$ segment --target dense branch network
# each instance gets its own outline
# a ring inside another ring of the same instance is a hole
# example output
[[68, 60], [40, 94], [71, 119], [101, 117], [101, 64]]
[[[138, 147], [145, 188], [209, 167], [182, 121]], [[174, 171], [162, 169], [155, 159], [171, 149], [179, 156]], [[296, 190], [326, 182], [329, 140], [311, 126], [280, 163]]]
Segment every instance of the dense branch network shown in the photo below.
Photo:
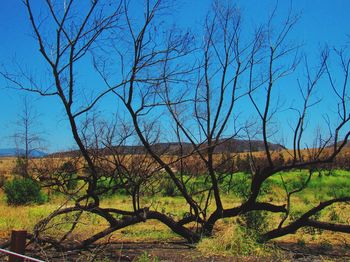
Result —
[[[204, 21], [204, 35], [198, 43], [195, 36], [174, 27], [163, 30], [160, 14], [169, 7], [165, 1], [145, 1], [142, 14], [132, 14], [131, 2], [123, 1], [109, 8], [104, 1], [92, 1], [79, 11], [75, 0], [66, 1], [63, 8], [50, 1], [46, 1], [48, 16], [52, 21], [50, 36], [46, 36], [31, 1], [26, 0], [25, 5], [41, 54], [51, 72], [49, 88], [42, 88], [29, 76], [15, 77], [7, 72], [0, 72], [13, 87], [45, 96], [56, 96], [63, 107], [81, 158], [75, 162], [74, 168], [80, 175], [74, 179], [83, 183], [73, 194], [66, 186], [69, 180], [66, 176], [46, 177], [46, 185], [65, 192], [76, 202], [72, 207], [63, 206], [37, 224], [32, 239], [44, 243], [48, 243], [59, 249], [83, 248], [119, 229], [152, 219], [159, 221], [190, 242], [198, 242], [202, 237], [212, 235], [216, 222], [224, 218], [241, 216], [251, 211], [263, 211], [282, 214], [282, 218], [272, 230], [261, 234], [261, 239], [265, 241], [294, 232], [304, 226], [349, 233], [350, 225], [334, 224], [313, 219], [315, 214], [332, 205], [350, 202], [349, 196], [335, 198], [322, 202], [294, 220], [290, 216], [293, 195], [304, 190], [318, 167], [333, 162], [347, 144], [350, 134], [349, 128], [350, 116], [347, 108], [349, 103], [348, 80], [350, 61], [344, 50], [334, 51], [340, 62], [344, 78], [342, 84], [338, 87], [329, 64], [333, 51], [327, 50], [322, 54], [319, 66], [313, 71], [305, 58], [306, 76], [305, 84], [298, 80], [297, 87], [302, 97], [300, 107], [294, 106], [289, 109], [297, 114], [291, 138], [293, 148], [287, 152], [290, 157], [288, 162], [278, 163], [270, 141], [275, 133], [273, 124], [282, 109], [274, 96], [279, 80], [290, 77], [302, 63], [298, 56], [298, 46], [290, 46], [288, 36], [299, 18], [290, 12], [280, 27], [273, 27], [275, 13], [250, 36], [245, 33], [240, 13], [237, 7], [223, 5], [216, 1]], [[327, 123], [331, 132], [307, 156], [302, 149], [309, 111], [321, 101], [313, 99], [313, 95], [325, 75], [329, 79], [328, 84], [336, 97], [338, 121], [334, 129]], [[250, 145], [249, 164], [250, 188], [240, 204], [229, 206], [223, 202], [222, 182], [237, 169], [234, 164], [238, 157], [231, 154], [219, 158], [217, 151], [235, 138], [247, 137]], [[260, 197], [262, 189], [268, 179], [280, 175], [283, 171], [309, 169], [309, 176], [299, 188], [290, 190], [281, 176], [286, 195], [286, 202], [277, 204], [261, 201]], [[142, 198], [147, 195], [158, 196], [160, 184], [165, 179], [171, 180], [189, 211], [182, 217], [174, 217], [143, 203]], [[63, 244], [76, 228], [83, 213], [92, 213], [104, 219], [108, 224], [107, 228], [89, 237], [73, 247]], [[76, 76], [81, 64], [85, 62], [92, 59], [92, 69], [100, 81], [87, 104], [81, 101], [81, 90], [86, 91]], [[69, 230], [58, 240], [45, 237], [45, 232], [56, 217], [74, 213]], [[130, 197], [130, 210], [102, 206], [100, 199], [105, 193], [125, 190]], [[112, 96], [118, 110], [113, 121], [106, 121], [93, 110]], [[253, 153], [253, 140], [260, 136], [263, 144], [263, 159], [258, 161]], [[188, 184], [202, 175], [206, 183], [200, 188], [193, 191]], [[175, 153], [169, 147], [159, 147], [164, 138], [174, 141]], [[66, 174], [68, 170], [62, 169], [54, 174]], [[131, 143], [136, 143], [139, 147], [127, 147]], [[254, 110], [245, 111], [247, 105]]]

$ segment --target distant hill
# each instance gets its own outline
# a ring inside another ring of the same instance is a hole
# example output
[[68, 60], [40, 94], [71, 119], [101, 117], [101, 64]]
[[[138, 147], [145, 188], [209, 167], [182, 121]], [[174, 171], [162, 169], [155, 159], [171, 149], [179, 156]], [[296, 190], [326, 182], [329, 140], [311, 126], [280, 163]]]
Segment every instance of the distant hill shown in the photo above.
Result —
[[[214, 153], [220, 154], [223, 153], [239, 153], [253, 151], [251, 152], [264, 151], [264, 142], [259, 140], [253, 140], [249, 141], [230, 138], [230, 139], [221, 139], [215, 149]], [[193, 149], [193, 145], [190, 143], [184, 143], [180, 146], [177, 142], [164, 142], [162, 143], [157, 143], [151, 146], [158, 154], [176, 155], [181, 153], [186, 154], [190, 153]], [[114, 147], [114, 150], [120, 154], [146, 154], [146, 149], [142, 146], [138, 145], [134, 146], [124, 146]], [[68, 157], [79, 156], [80, 152], [77, 150], [71, 150], [73, 151], [62, 152], [58, 152], [50, 155], [57, 157]], [[269, 143], [270, 150], [275, 151], [286, 149], [284, 146], [277, 144]], [[100, 150], [106, 154], [110, 154], [110, 149], [102, 149]], [[206, 145], [205, 144], [200, 146], [204, 149]]]
[[[350, 146], [350, 140], [348, 140], [344, 147], [347, 148], [349, 148]], [[337, 146], [339, 146], [343, 143], [344, 139], [343, 141], [339, 141], [337, 144]], [[333, 148], [334, 146], [334, 144], [332, 144], [327, 147], [329, 148]]]
[[[0, 157], [12, 157], [20, 155], [24, 155], [25, 154], [25, 150], [24, 149], [8, 148], [2, 148], [4, 149], [0, 149]], [[30, 156], [33, 157], [43, 157], [47, 155], [48, 154], [44, 152], [39, 150], [33, 150], [30, 152]]]
[[[228, 140], [224, 140], [220, 141], [220, 143], [216, 148], [215, 152], [218, 153], [239, 153], [252, 151], [253, 152], [261, 151], [265, 150], [264, 143], [263, 141], [259, 140], [250, 140], [252, 141], [247, 140], [231, 139], [226, 139]], [[269, 143], [268, 142], [269, 148], [270, 150], [275, 151], [286, 149], [285, 147], [279, 144]]]

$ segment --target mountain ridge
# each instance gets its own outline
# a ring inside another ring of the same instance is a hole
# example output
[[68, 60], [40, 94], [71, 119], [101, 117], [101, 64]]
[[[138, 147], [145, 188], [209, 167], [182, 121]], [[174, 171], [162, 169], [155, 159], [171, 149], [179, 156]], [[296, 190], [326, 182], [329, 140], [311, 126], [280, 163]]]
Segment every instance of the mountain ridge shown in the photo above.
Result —
[[[239, 153], [253, 151], [251, 152], [261, 151], [265, 150], [264, 143], [262, 140], [243, 140], [230, 138], [228, 139], [220, 139], [213, 152], [219, 154], [224, 153]], [[170, 155], [185, 154], [190, 154], [194, 148], [192, 144], [187, 142], [180, 144], [176, 142], [160, 142], [150, 146], [159, 154], [166, 154]], [[122, 146], [116, 146], [112, 148], [108, 148], [98, 149], [107, 155], [112, 149], [119, 154], [143, 154], [147, 153], [145, 148], [141, 145], [124, 145]], [[50, 156], [58, 157], [79, 156], [80, 154], [79, 150], [71, 150], [69, 151], [52, 153]], [[270, 150], [275, 151], [287, 149], [285, 147], [279, 144], [269, 143], [268, 142]], [[197, 145], [204, 150], [206, 147], [205, 143], [202, 144]]]
[[[25, 151], [24, 149], [8, 148], [0, 148], [0, 157], [14, 157], [16, 156], [25, 155]], [[32, 157], [43, 157], [47, 155], [48, 154], [44, 152], [39, 150], [31, 150], [30, 155]]]

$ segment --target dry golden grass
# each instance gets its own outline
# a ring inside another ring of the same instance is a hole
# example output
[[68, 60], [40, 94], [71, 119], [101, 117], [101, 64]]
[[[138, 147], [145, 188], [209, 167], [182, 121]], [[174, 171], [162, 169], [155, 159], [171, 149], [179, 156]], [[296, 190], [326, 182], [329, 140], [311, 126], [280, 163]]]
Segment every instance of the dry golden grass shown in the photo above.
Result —
[[[78, 169], [82, 171], [85, 164], [85, 162], [82, 158], [62, 157], [47, 157], [43, 158], [32, 159], [29, 163], [30, 167], [41, 171], [38, 172], [48, 173], [53, 172], [56, 170], [66, 162], [71, 161], [76, 163]], [[0, 159], [0, 177], [4, 177], [9, 178], [13, 175], [13, 171], [17, 162], [17, 157], [4, 157]], [[136, 162], [138, 164], [144, 161], [146, 167], [146, 162], [152, 161], [151, 158], [147, 159], [144, 155], [123, 155], [121, 158], [124, 165], [128, 166]], [[199, 156], [192, 156], [186, 157], [185, 161], [190, 165], [194, 165], [197, 169], [201, 169], [205, 168], [204, 163], [200, 160]], [[292, 150], [283, 150], [279, 151], [271, 152], [274, 159], [278, 158], [282, 155], [285, 160], [291, 159], [293, 152]], [[345, 147], [339, 154], [339, 158], [350, 158], [350, 147]], [[240, 157], [243, 158], [249, 153], [247, 151], [242, 153], [234, 153], [224, 156], [226, 157], [230, 156], [234, 158]], [[165, 155], [162, 157], [165, 162], [170, 163], [176, 160], [176, 156]], [[261, 151], [257, 152], [252, 152], [253, 156], [259, 158], [264, 158], [266, 152]], [[302, 155], [306, 158], [315, 151], [311, 149], [309, 150], [302, 150]], [[101, 160], [99, 164], [106, 166], [110, 165], [107, 160], [112, 160], [112, 156], [108, 156], [106, 160]], [[214, 161], [218, 162], [222, 161], [223, 155], [217, 153], [214, 157]], [[323, 153], [322, 156], [328, 155], [332, 153], [332, 148], [326, 148]], [[172, 165], [176, 171], [176, 164]], [[155, 168], [158, 165], [154, 164]]]
[[4, 158], [0, 158], [0, 176], [9, 177], [12, 175], [12, 171], [16, 164], [16, 158], [14, 157], [2, 157]]

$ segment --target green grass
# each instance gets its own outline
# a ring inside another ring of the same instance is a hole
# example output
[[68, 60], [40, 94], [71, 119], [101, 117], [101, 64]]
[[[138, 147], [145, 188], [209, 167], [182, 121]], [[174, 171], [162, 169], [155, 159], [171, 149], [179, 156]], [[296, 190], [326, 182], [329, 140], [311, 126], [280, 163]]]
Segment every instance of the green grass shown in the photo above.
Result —
[[[327, 172], [315, 173], [306, 189], [292, 196], [291, 216], [289, 221], [294, 219], [320, 202], [336, 196], [350, 195], [350, 171], [335, 170], [331, 174]], [[7, 205], [4, 194], [0, 190], [0, 237], [7, 237], [12, 229], [25, 229], [31, 232], [36, 223], [48, 215], [64, 202], [65, 198], [62, 194], [52, 194], [49, 202], [41, 205], [29, 205], [18, 207], [12, 207]], [[216, 235], [212, 238], [203, 240], [199, 245], [199, 250], [204, 250], [208, 253], [233, 254], [249, 254], [262, 255], [267, 252], [264, 246], [257, 245], [253, 238], [242, 242], [243, 236], [242, 228], [237, 228], [237, 219], [225, 219], [219, 222], [216, 227]], [[153, 220], [125, 228], [112, 234], [111, 241], [161, 241], [180, 238], [160, 222]], [[260, 197], [261, 200], [277, 204], [285, 204], [285, 192], [282, 184], [281, 175], [286, 183], [288, 190], [296, 189], [306, 180], [308, 173], [302, 170], [276, 174], [268, 179]], [[249, 191], [250, 174], [237, 173], [224, 178], [220, 184], [222, 195], [223, 204], [225, 208], [237, 206]], [[175, 219], [182, 219], [189, 210], [184, 199], [179, 196], [164, 196], [163, 191], [155, 196], [146, 196], [142, 198], [141, 205], [170, 215]], [[81, 221], [76, 230], [74, 238], [79, 239], [98, 232], [109, 226], [104, 220], [93, 214], [84, 214]], [[338, 204], [324, 210], [321, 214], [323, 221], [333, 221], [339, 223], [347, 223], [350, 219], [349, 207], [345, 204]], [[125, 210], [132, 210], [131, 198], [124, 194], [116, 194], [103, 197], [100, 207], [113, 207]], [[71, 219], [67, 216], [60, 216], [54, 221], [56, 225], [46, 232], [54, 236], [62, 235], [62, 231], [70, 227], [65, 223]], [[281, 215], [268, 213], [264, 219], [268, 222], [264, 229], [276, 227]], [[205, 179], [201, 178], [191, 180], [193, 189], [197, 190], [206, 186]], [[296, 240], [305, 238], [302, 231], [297, 234], [289, 237]], [[214, 211], [213, 201], [208, 211]], [[196, 199], [200, 200], [200, 195], [196, 195]], [[236, 238], [241, 236], [241, 240]], [[69, 205], [74, 204], [70, 201]], [[315, 235], [310, 234], [316, 239]]]
[[278, 260], [280, 254], [271, 245], [258, 243], [256, 237], [253, 232], [246, 229], [238, 225], [229, 221], [225, 226], [225, 230], [217, 232], [212, 238], [206, 238], [201, 240], [197, 246], [198, 250], [205, 255], [210, 256], [220, 255], [221, 256], [248, 256], [252, 259], [254, 257], [259, 258], [260, 261], [264, 257], [269, 257], [269, 259]]

